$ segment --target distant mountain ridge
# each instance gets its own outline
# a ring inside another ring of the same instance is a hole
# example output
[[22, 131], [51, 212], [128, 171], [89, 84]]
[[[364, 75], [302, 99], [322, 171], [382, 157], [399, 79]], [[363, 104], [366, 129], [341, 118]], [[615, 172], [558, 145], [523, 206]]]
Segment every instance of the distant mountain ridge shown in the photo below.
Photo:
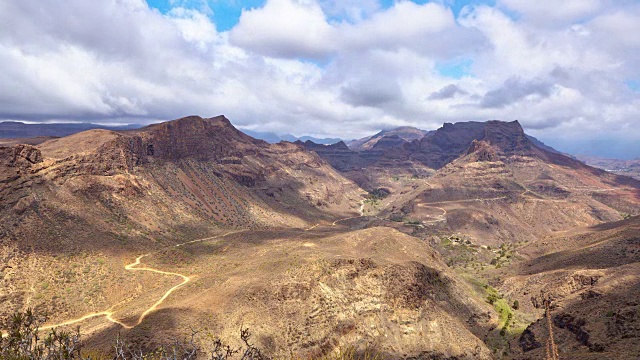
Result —
[[[250, 136], [273, 144], [282, 141], [294, 142], [298, 141], [305, 142], [310, 141], [316, 144], [329, 145], [344, 142], [348, 148], [356, 151], [373, 149], [379, 141], [386, 137], [384, 144], [376, 148], [389, 147], [391, 142], [398, 146], [402, 141], [408, 142], [421, 139], [425, 136], [433, 134], [435, 131], [424, 130], [409, 126], [403, 126], [395, 128], [382, 130], [374, 135], [354, 140], [345, 140], [338, 138], [319, 138], [311, 136], [302, 136], [298, 137], [291, 134], [278, 135], [272, 132], [264, 132], [242, 129], [240, 130]], [[144, 126], [139, 124], [113, 125], [104, 125], [89, 123], [53, 123], [31, 124], [15, 121], [2, 121], [0, 125], [0, 139], [19, 139], [19, 143], [37, 144], [55, 137], [62, 137], [89, 130], [98, 129], [118, 131], [138, 129]], [[561, 153], [532, 136], [526, 135], [530, 140], [539, 147], [552, 152]], [[0, 141], [0, 144], [10, 144], [5, 141]]]
[[396, 137], [404, 141], [409, 142], [415, 140], [419, 140], [433, 131], [423, 130], [409, 126], [404, 126], [390, 129], [383, 130], [371, 136], [353, 140], [346, 142], [349, 148], [357, 151], [364, 150], [370, 150], [382, 139], [386, 137]]
[[281, 141], [295, 142], [299, 140], [303, 142], [307, 141], [311, 141], [318, 144], [324, 144], [328, 145], [340, 142], [343, 139], [337, 138], [318, 138], [310, 136], [305, 136], [297, 137], [291, 134], [278, 135], [278, 134], [271, 132], [264, 132], [256, 131], [245, 129], [240, 129], [245, 133], [257, 139], [263, 140], [269, 143], [277, 143]]
[[62, 137], [74, 134], [80, 132], [95, 129], [111, 130], [115, 131], [122, 130], [129, 130], [143, 127], [138, 124], [133, 124], [112, 126], [108, 126], [89, 123], [63, 123], [29, 124], [21, 122], [11, 121], [0, 122], [0, 138], [21, 138], [44, 137]]

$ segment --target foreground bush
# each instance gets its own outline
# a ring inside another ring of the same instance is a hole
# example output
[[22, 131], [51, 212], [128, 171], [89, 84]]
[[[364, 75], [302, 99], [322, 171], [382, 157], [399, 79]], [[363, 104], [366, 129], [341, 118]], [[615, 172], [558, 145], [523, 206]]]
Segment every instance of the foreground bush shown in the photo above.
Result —
[[0, 359], [12, 360], [49, 359], [53, 360], [72, 359], [80, 359], [80, 340], [79, 329], [74, 333], [59, 331], [53, 329], [43, 338], [39, 337], [39, 326], [46, 320], [42, 317], [37, 317], [30, 308], [25, 313], [15, 313], [4, 327], [7, 331], [0, 339]]
[[[138, 346], [126, 342], [118, 337], [114, 341], [112, 354], [108, 355], [99, 352], [82, 350], [79, 327], [73, 332], [68, 332], [51, 329], [42, 337], [39, 328], [47, 319], [43, 316], [39, 316], [29, 309], [23, 313], [15, 313], [0, 329], [7, 329], [0, 339], [0, 360], [189, 360], [196, 359], [219, 360], [268, 360], [269, 358], [250, 342], [251, 336], [249, 329], [242, 328], [240, 332], [240, 339], [243, 345], [238, 347], [233, 347], [224, 343], [219, 339], [214, 339], [206, 350], [198, 346], [196, 340], [198, 332], [193, 331], [189, 339], [174, 342], [160, 346], [152, 350], [143, 350]], [[346, 347], [316, 360], [382, 360], [382, 356], [374, 351], [357, 352], [354, 347]], [[297, 360], [293, 355], [289, 360]]]
[[120, 339], [115, 339], [114, 348], [114, 355], [108, 357], [98, 354], [89, 355], [81, 351], [81, 345], [79, 328], [74, 332], [68, 332], [51, 329], [44, 337], [40, 337], [39, 327], [46, 320], [43, 316], [38, 316], [29, 308], [26, 312], [14, 314], [2, 328], [7, 329], [0, 339], [0, 359], [5, 360], [101, 360], [105, 359], [120, 360], [188, 360], [195, 359], [226, 360], [238, 359], [245, 360], [264, 360], [269, 359], [256, 347], [250, 343], [251, 334], [248, 329], [241, 329], [240, 336], [243, 346], [235, 348], [224, 343], [219, 339], [215, 339], [208, 350], [203, 350], [196, 344], [195, 339], [197, 332], [193, 332], [189, 340], [181, 341], [177, 340], [170, 344], [161, 346], [153, 350], [145, 351]]

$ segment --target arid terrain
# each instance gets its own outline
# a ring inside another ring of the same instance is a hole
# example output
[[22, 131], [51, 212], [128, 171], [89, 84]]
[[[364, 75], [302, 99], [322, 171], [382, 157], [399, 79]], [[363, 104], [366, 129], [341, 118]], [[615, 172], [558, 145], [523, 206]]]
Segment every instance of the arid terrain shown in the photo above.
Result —
[[48, 315], [47, 327], [80, 327], [88, 347], [108, 352], [117, 334], [146, 348], [187, 335], [194, 329], [232, 341], [242, 325], [251, 329], [258, 347], [274, 358], [325, 356], [341, 348], [372, 349], [385, 358], [440, 359], [544, 359], [552, 338], [561, 359], [639, 359], [640, 347], [640, 181], [600, 170], [542, 146], [525, 134], [519, 123], [497, 121], [448, 124], [432, 132], [411, 128], [389, 130], [346, 144], [323, 145], [301, 141], [270, 144], [239, 132], [224, 116], [204, 119], [193, 116], [131, 130], [94, 129], [59, 138], [3, 140], [0, 151], [0, 319], [30, 307]]

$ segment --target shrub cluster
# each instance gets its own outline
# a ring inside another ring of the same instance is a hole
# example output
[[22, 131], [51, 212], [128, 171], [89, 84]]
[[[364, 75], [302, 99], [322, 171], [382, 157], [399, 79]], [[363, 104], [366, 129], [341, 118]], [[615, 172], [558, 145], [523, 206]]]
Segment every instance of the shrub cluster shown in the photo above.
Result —
[[118, 337], [114, 342], [113, 353], [109, 355], [89, 353], [82, 351], [79, 328], [74, 332], [68, 332], [52, 329], [42, 337], [39, 327], [46, 320], [44, 316], [39, 316], [29, 309], [23, 313], [15, 313], [2, 328], [8, 329], [0, 338], [0, 360], [100, 360], [104, 359], [121, 360], [190, 360], [195, 359], [226, 360], [238, 359], [243, 360], [265, 360], [269, 359], [255, 346], [250, 342], [251, 334], [249, 329], [241, 328], [240, 337], [243, 345], [239, 347], [233, 347], [217, 339], [213, 340], [209, 349], [205, 350], [199, 347], [195, 341], [197, 332], [192, 332], [191, 338], [186, 340], [177, 340], [169, 344], [160, 346], [154, 349], [145, 351], [134, 345], [126, 342]]

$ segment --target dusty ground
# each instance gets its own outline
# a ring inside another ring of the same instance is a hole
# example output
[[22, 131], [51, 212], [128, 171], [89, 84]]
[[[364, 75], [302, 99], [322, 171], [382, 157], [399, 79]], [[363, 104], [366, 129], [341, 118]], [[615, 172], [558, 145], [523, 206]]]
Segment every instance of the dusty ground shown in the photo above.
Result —
[[[133, 274], [125, 275], [127, 281], [145, 290], [137, 294], [115, 299], [116, 306], [109, 308], [116, 320], [127, 325], [136, 325], [135, 319], [169, 288], [183, 281], [176, 274], [186, 275], [190, 281], [177, 289], [137, 326], [130, 330], [100, 315], [78, 323], [90, 336], [89, 346], [109, 346], [107, 339], [119, 332], [131, 340], [149, 346], [184, 333], [195, 326], [233, 341], [240, 326], [250, 327], [261, 348], [276, 356], [287, 356], [289, 352], [303, 356], [324, 354], [334, 348], [344, 346], [374, 347], [381, 353], [417, 355], [430, 348], [433, 356], [468, 358], [491, 358], [490, 351], [481, 340], [498, 321], [491, 308], [479, 298], [468, 298], [471, 288], [448, 269], [438, 254], [424, 242], [388, 228], [374, 228], [352, 232], [345, 227], [326, 224], [309, 231], [302, 229], [236, 232], [223, 237], [168, 248], [144, 258], [143, 266], [175, 274], [148, 273], [144, 276], [160, 278], [165, 286], [151, 287]], [[78, 311], [75, 316], [79, 317], [87, 314]], [[464, 337], [464, 342], [454, 341]]]

